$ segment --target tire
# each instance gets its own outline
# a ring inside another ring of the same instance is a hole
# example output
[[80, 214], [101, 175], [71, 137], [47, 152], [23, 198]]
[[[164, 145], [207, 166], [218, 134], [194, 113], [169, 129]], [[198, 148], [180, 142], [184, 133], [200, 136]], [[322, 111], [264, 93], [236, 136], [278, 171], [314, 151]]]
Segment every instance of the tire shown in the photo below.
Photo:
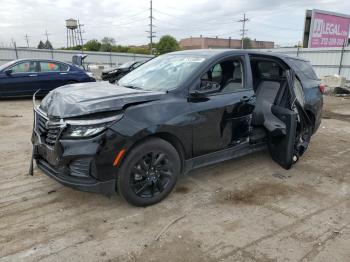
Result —
[[158, 138], [150, 138], [131, 149], [124, 159], [120, 169], [117, 181], [117, 190], [121, 197], [129, 203], [136, 206], [147, 206], [155, 204], [167, 197], [174, 187], [181, 169], [181, 163], [179, 155], [176, 149], [170, 143]]

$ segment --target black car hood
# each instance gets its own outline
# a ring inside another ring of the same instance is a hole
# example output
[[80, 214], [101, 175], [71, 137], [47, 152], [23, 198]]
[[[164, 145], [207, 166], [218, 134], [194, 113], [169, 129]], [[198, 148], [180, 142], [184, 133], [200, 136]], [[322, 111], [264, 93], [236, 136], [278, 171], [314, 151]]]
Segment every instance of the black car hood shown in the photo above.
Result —
[[67, 118], [103, 112], [120, 110], [129, 104], [146, 102], [158, 100], [166, 93], [163, 92], [149, 91], [127, 88], [103, 82], [90, 82], [63, 86], [52, 91], [42, 100], [40, 107], [49, 117], [62, 118]]

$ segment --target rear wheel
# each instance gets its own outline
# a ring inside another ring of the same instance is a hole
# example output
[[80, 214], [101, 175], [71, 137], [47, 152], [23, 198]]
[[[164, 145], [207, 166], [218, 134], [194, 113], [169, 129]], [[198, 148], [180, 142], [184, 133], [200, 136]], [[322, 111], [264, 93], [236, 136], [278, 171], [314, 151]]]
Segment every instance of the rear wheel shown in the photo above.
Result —
[[131, 204], [138, 206], [148, 206], [159, 202], [165, 198], [170, 193], [174, 187], [181, 169], [180, 165], [181, 165], [179, 154], [173, 146], [164, 140], [157, 138], [153, 138], [143, 142], [132, 149], [123, 161], [119, 174], [117, 182], [117, 189], [122, 198]]
[[[301, 124], [300, 116], [299, 118], [297, 126], [295, 144], [293, 162], [297, 162], [307, 149], [309, 145], [314, 129], [314, 122], [312, 117], [308, 113], [309, 123], [302, 125]], [[306, 122], [306, 119], [302, 120]]]

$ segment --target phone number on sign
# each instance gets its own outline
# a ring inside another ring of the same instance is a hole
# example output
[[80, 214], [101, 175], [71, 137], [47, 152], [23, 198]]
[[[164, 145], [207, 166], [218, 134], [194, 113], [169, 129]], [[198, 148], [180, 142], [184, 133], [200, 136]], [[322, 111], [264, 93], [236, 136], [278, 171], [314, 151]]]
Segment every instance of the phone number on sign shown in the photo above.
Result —
[[320, 44], [326, 46], [331, 46], [329, 45], [336, 46], [343, 46], [345, 40], [341, 38], [321, 38], [321, 40]]

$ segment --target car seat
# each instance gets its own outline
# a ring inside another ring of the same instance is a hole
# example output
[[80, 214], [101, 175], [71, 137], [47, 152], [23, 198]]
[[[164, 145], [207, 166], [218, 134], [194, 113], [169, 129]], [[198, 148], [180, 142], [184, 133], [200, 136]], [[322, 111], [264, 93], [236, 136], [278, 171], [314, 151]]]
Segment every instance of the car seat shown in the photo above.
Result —
[[264, 126], [271, 135], [277, 136], [286, 134], [286, 124], [278, 118], [272, 113], [272, 108], [275, 104], [276, 99], [279, 93], [281, 87], [281, 83], [277, 81], [273, 81], [263, 80], [258, 84], [256, 92], [256, 101], [255, 108], [253, 112], [252, 123], [253, 126]]

